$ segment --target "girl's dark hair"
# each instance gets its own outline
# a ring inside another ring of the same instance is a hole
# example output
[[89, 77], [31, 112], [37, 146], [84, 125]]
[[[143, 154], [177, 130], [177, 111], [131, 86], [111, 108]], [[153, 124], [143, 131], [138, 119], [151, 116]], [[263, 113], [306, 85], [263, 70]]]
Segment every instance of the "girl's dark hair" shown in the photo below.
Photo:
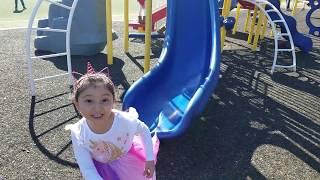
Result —
[[115, 99], [115, 90], [113, 82], [111, 80], [106, 74], [102, 73], [95, 73], [91, 74], [86, 74], [79, 78], [76, 82], [73, 88], [73, 97], [72, 97], [74, 101], [78, 102], [79, 96], [81, 93], [89, 87], [94, 85], [97, 83], [103, 83], [105, 86], [111, 93], [114, 99]]

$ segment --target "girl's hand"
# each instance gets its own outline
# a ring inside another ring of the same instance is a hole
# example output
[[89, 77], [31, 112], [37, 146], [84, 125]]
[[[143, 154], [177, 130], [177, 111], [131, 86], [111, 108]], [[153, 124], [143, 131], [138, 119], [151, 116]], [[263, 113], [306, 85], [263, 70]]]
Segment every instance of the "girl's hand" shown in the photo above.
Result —
[[148, 178], [152, 178], [155, 170], [155, 164], [153, 160], [151, 161], [146, 161], [145, 165], [145, 169], [143, 175], [147, 177]]

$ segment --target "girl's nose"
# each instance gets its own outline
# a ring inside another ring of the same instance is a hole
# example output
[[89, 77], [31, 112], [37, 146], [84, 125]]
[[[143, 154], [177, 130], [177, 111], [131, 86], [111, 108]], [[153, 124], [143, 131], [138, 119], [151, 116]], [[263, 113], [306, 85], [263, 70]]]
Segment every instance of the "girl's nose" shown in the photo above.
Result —
[[95, 111], [101, 111], [103, 106], [102, 105], [101, 103], [95, 103], [94, 108]]

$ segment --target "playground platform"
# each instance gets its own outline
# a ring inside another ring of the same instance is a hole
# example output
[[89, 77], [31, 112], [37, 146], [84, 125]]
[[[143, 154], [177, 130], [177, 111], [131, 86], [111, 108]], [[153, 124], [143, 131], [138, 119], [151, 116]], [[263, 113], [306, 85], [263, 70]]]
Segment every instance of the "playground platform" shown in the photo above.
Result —
[[[274, 54], [273, 39], [266, 38], [260, 45], [259, 51], [253, 53], [246, 44], [246, 34], [241, 31], [234, 36], [229, 33], [226, 40], [225, 49], [222, 54], [221, 75], [217, 88], [213, 93], [203, 113], [194, 119], [192, 124], [183, 136], [162, 142], [158, 157], [157, 176], [159, 180], [172, 180], [181, 179], [185, 180], [240, 179], [290, 179], [309, 180], [320, 179], [320, 43], [320, 39], [309, 35], [313, 41], [313, 50], [308, 54], [297, 51], [297, 73], [289, 70], [278, 70], [271, 76], [270, 71]], [[0, 180], [15, 179], [82, 179], [73, 157], [69, 132], [64, 130], [64, 125], [78, 121], [74, 108], [70, 102], [70, 96], [65, 77], [38, 83], [36, 99], [32, 99], [29, 92], [26, 57], [24, 48], [26, 29], [0, 30], [0, 57], [1, 61], [0, 96], [1, 100], [0, 137]], [[113, 28], [118, 34], [119, 38], [114, 41], [114, 65], [110, 66], [111, 76], [117, 88], [118, 99], [116, 107], [121, 107], [121, 97], [125, 90], [143, 74], [143, 65], [144, 45], [142, 40], [135, 39], [130, 42], [129, 54], [124, 54], [122, 49], [123, 41], [122, 37], [123, 27], [121, 22], [115, 22]], [[37, 77], [47, 74], [67, 71], [65, 57], [40, 60], [34, 64]], [[107, 65], [105, 51], [93, 57], [72, 56], [72, 65], [75, 71], [84, 72], [86, 64], [89, 60], [98, 71]], [[153, 40], [151, 63], [155, 65], [160, 55], [162, 40]], [[307, 34], [308, 30], [304, 23], [305, 11], [297, 11], [299, 31]]]

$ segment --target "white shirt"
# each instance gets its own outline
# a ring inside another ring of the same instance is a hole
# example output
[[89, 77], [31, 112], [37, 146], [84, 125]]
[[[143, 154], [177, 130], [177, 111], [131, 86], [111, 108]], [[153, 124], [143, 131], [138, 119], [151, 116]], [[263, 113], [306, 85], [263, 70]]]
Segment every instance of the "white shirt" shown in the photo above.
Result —
[[101, 134], [97, 134], [92, 131], [89, 127], [85, 118], [83, 118], [76, 123], [71, 126], [71, 134], [73, 146], [75, 157], [80, 168], [81, 172], [85, 179], [102, 179], [99, 175], [93, 163], [92, 158], [99, 162], [106, 163], [121, 158], [121, 156], [127, 153], [131, 148], [134, 135], [140, 135], [144, 146], [146, 157], [146, 161], [154, 160], [153, 153], [153, 148], [150, 132], [147, 126], [141, 121], [131, 113], [114, 110], [113, 111], [115, 114], [114, 120], [112, 125], [110, 129], [105, 133]]

